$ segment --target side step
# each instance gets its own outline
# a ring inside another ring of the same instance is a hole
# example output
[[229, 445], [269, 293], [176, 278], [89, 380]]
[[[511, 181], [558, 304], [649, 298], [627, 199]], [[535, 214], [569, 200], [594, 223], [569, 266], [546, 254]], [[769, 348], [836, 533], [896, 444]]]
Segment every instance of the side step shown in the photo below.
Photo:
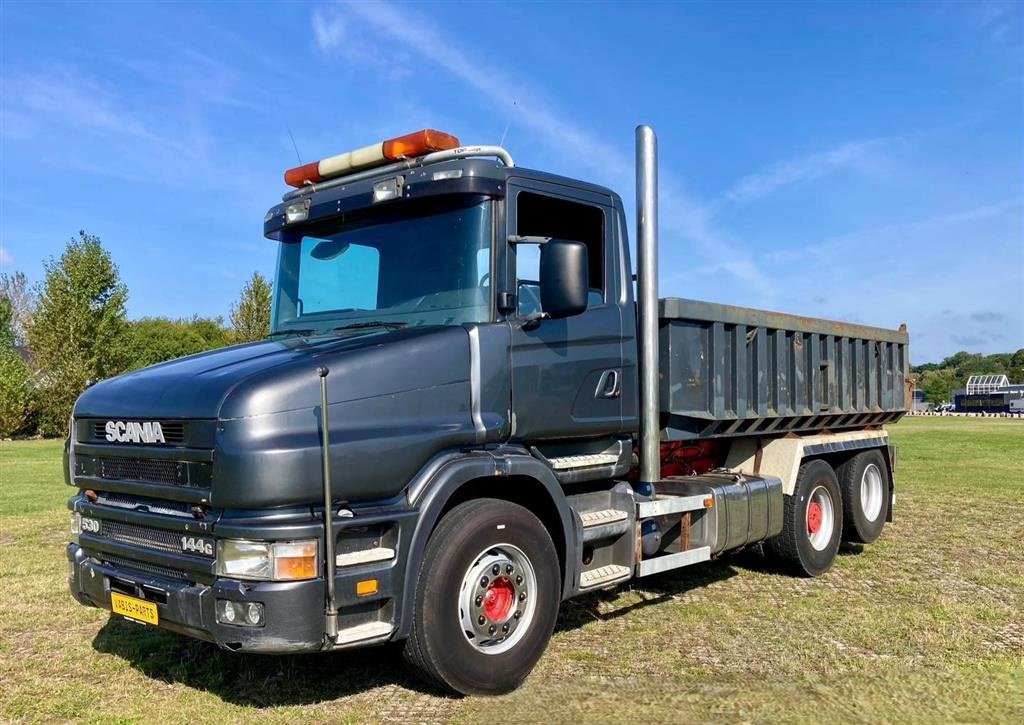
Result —
[[617, 464], [619, 460], [619, 456], [615, 454], [599, 453], [601, 454], [574, 455], [549, 458], [547, 459], [552, 468], [556, 470], [565, 470], [577, 468]]
[[626, 566], [611, 564], [581, 573], [580, 589], [583, 590], [610, 584], [627, 579], [632, 575], [632, 569]]
[[379, 547], [368, 549], [339, 554], [336, 555], [336, 566], [343, 567], [389, 560], [394, 558], [395, 552], [393, 548]]
[[582, 525], [586, 528], [613, 523], [624, 520], [628, 518], [628, 512], [616, 509], [606, 509], [598, 511], [593, 511], [580, 514]]
[[353, 643], [385, 636], [390, 634], [393, 628], [392, 624], [388, 622], [369, 622], [359, 625], [339, 630], [335, 644], [340, 645]]
[[582, 533], [584, 542], [600, 541], [619, 537], [628, 532], [632, 524], [629, 513], [620, 509], [610, 508], [607, 509], [585, 512], [579, 514], [583, 529]]

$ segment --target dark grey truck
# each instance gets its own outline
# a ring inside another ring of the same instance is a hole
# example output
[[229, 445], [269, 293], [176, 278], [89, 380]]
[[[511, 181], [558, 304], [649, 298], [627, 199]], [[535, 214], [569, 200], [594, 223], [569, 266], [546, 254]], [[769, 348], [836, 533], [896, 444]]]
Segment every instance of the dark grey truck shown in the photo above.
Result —
[[293, 169], [285, 178], [295, 188], [265, 216], [265, 233], [279, 248], [270, 339], [174, 360], [97, 383], [76, 401], [65, 454], [74, 539], [67, 549], [70, 591], [80, 602], [246, 653], [327, 651], [401, 641], [406, 660], [428, 680], [455, 692], [493, 694], [518, 687], [539, 659], [553, 631], [560, 601], [638, 577], [702, 562], [756, 544], [797, 574], [815, 576], [830, 568], [841, 540], [872, 542], [892, 515], [894, 454], [882, 425], [905, 414], [906, 329], [890, 330], [657, 296], [657, 144], [648, 126], [637, 130], [637, 275], [632, 270], [622, 200], [608, 188], [516, 166], [504, 148], [463, 146], [449, 135], [427, 130]]

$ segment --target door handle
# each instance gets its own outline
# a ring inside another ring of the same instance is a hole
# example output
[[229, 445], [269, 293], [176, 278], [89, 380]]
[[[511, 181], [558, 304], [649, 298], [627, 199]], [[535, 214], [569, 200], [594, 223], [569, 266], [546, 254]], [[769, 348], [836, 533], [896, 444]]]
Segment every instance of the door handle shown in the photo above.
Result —
[[595, 398], [615, 398], [619, 397], [621, 393], [620, 376], [618, 371], [613, 369], [603, 371], [599, 379], [595, 392]]

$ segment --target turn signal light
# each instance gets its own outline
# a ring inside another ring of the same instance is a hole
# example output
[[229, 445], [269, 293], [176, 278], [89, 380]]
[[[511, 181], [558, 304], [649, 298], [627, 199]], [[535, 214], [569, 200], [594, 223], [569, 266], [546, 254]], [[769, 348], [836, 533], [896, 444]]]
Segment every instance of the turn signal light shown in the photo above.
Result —
[[363, 580], [356, 583], [356, 594], [359, 596], [366, 596], [376, 594], [378, 590], [378, 579], [371, 579], [369, 580]]
[[287, 170], [284, 176], [286, 184], [298, 188], [366, 168], [382, 165], [388, 162], [421, 156], [431, 152], [454, 149], [460, 146], [460, 140], [452, 135], [432, 129], [423, 130], [381, 142], [359, 149], [309, 163]]
[[315, 542], [284, 543], [275, 545], [274, 572], [274, 578], [280, 580], [310, 579], [316, 576], [317, 550]]

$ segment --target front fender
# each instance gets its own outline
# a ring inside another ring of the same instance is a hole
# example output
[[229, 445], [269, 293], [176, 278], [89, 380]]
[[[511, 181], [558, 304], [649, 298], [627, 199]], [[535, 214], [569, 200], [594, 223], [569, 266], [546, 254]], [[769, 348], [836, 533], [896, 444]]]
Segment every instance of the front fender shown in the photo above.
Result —
[[[575, 545], [575, 537], [569, 508], [559, 484], [548, 467], [520, 449], [505, 448], [496, 450], [467, 452], [438, 457], [408, 487], [409, 503], [418, 510], [417, 522], [408, 547], [408, 556], [401, 600], [402, 610], [397, 638], [407, 637], [411, 628], [417, 579], [428, 540], [448, 502], [459, 489], [475, 480], [508, 477], [526, 477], [538, 482], [549, 497], [557, 513], [561, 532], [552, 532], [553, 537], [562, 536], [562, 548], [566, 553], [563, 571], [563, 599], [569, 595], [575, 577], [573, 549]], [[495, 498], [501, 498], [501, 490], [495, 490]]]

